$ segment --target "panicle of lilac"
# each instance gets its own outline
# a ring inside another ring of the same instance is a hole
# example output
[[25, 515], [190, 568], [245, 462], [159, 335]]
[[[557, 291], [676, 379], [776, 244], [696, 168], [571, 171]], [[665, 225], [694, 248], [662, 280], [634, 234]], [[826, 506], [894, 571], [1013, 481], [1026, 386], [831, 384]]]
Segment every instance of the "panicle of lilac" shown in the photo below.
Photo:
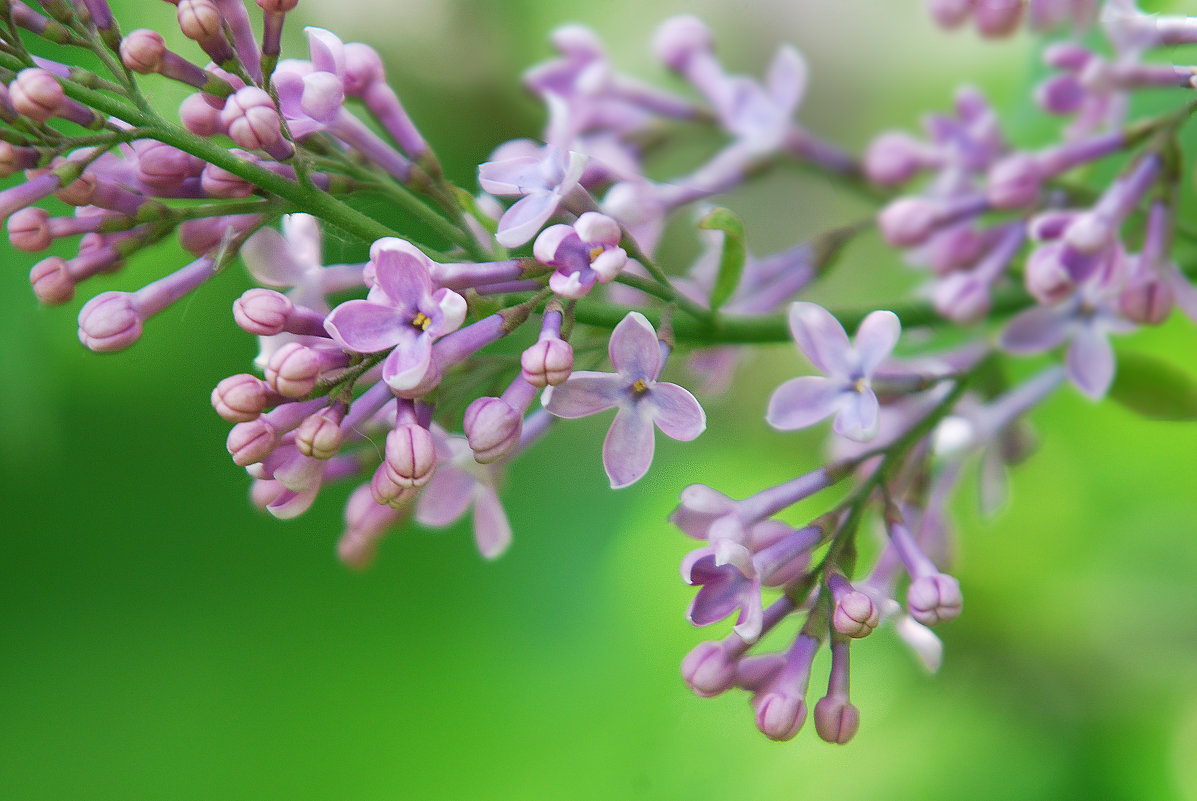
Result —
[[140, 337], [144, 321], [178, 300], [215, 274], [215, 259], [205, 256], [173, 273], [153, 282], [134, 292], [105, 292], [91, 299], [79, 312], [79, 340], [92, 351], [102, 352], [121, 350], [132, 344]]

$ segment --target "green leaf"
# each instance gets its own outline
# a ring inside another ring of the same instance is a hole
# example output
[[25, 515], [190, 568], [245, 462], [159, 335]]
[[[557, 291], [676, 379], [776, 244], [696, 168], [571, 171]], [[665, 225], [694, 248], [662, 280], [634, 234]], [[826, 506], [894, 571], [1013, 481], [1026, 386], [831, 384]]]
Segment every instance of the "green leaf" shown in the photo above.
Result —
[[1116, 376], [1108, 396], [1137, 414], [1150, 419], [1172, 421], [1197, 421], [1197, 379], [1173, 365], [1146, 354], [1130, 352], [1120, 352]]
[[711, 291], [710, 300], [710, 307], [713, 312], [729, 299], [737, 287], [741, 278], [747, 255], [743, 224], [737, 215], [729, 209], [718, 207], [713, 209], [698, 222], [699, 229], [724, 231], [724, 239], [718, 274]]

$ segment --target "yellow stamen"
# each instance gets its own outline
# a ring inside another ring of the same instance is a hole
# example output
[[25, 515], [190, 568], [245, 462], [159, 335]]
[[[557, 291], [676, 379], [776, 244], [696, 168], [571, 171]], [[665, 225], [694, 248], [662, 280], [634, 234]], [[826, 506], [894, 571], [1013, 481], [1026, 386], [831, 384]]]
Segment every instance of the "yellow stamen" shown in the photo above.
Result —
[[592, 263], [603, 253], [605, 249], [602, 245], [596, 245], [590, 249], [589, 254], [589, 259]]
[[423, 331], [426, 331], [431, 323], [431, 319], [421, 312], [418, 312], [416, 316], [413, 319], [411, 324], [415, 327]]
[[641, 394], [647, 391], [647, 387], [643, 379], [638, 379], [633, 383], [632, 388], [637, 394]]

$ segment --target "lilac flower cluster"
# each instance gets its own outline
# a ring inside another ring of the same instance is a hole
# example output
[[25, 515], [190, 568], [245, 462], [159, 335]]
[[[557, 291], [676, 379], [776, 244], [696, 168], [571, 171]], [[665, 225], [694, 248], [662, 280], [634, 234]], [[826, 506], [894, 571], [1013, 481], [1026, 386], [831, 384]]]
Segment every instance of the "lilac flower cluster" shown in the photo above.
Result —
[[[808, 67], [795, 47], [779, 47], [761, 79], [731, 73], [717, 55], [713, 31], [690, 15], [664, 21], [651, 46], [681, 90], [663, 90], [617, 70], [593, 31], [570, 25], [553, 34], [554, 58], [526, 72], [525, 86], [547, 109], [543, 138], [503, 142], [478, 169], [479, 194], [453, 184], [388, 81], [379, 52], [308, 27], [306, 58], [281, 58], [281, 32], [297, 0], [258, 0], [260, 31], [240, 0], [176, 0], [178, 29], [204, 56], [172, 52], [159, 31], [121, 32], [105, 1], [13, 3], [0, 33], [0, 171], [24, 179], [0, 192], [0, 210], [14, 247], [36, 253], [78, 236], [76, 255], [39, 260], [29, 275], [36, 296], [48, 305], [71, 301], [80, 282], [117, 269], [143, 249], [172, 235], [196, 260], [131, 292], [100, 292], [81, 308], [78, 338], [92, 351], [121, 351], [140, 339], [145, 321], [219, 274], [239, 255], [256, 284], [233, 304], [233, 322], [260, 343], [253, 371], [227, 377], [212, 391], [212, 407], [231, 425], [226, 449], [251, 478], [253, 503], [282, 519], [302, 515], [327, 483], [351, 482], [338, 556], [354, 568], [369, 565], [383, 536], [408, 521], [443, 528], [471, 513], [478, 552], [493, 559], [510, 547], [514, 533], [498, 495], [506, 467], [559, 421], [615, 411], [598, 459], [613, 489], [636, 485], [653, 467], [656, 432], [689, 443], [708, 427], [703, 404], [666, 370], [707, 397], [737, 386], [737, 365], [748, 344], [791, 341], [819, 374], [791, 377], [755, 408], [780, 433], [834, 421], [827, 463], [738, 501], [699, 483], [685, 489], [671, 522], [702, 545], [682, 559], [682, 579], [698, 588], [687, 617], [699, 627], [736, 617], [729, 635], [697, 646], [682, 663], [684, 680], [701, 697], [747, 689], [761, 732], [783, 741], [803, 727], [814, 657], [826, 641], [832, 654], [827, 693], [813, 707], [818, 736], [841, 745], [853, 738], [861, 718], [849, 695], [849, 645], [889, 622], [931, 670], [943, 649], [932, 628], [961, 614], [963, 593], [950, 568], [949, 502], [971, 461], [979, 462], [984, 506], [999, 505], [1006, 466], [1025, 456], [1024, 417], [1067, 381], [1096, 401], [1112, 391], [1118, 366], [1108, 336], [1164, 322], [1175, 305], [1197, 320], [1197, 292], [1172, 259], [1183, 156], [1177, 137], [1193, 111], [1194, 68], [1147, 60], [1162, 47], [1197, 43], [1197, 18], [1147, 16], [1128, 0], [1109, 0], [1099, 16], [1109, 47], [1056, 41], [1044, 53], [1053, 73], [1034, 92], [1042, 110], [1070, 119], [1058, 142], [1025, 149], [1015, 146], [979, 90], [960, 89], [952, 113], [927, 116], [923, 138], [892, 130], [877, 137], [860, 160], [795, 120], [808, 83]], [[796, 161], [858, 194], [885, 198], [878, 213], [762, 256], [751, 250], [748, 229], [732, 210], [712, 203], [770, 168]], [[832, 313], [806, 295], [847, 246], [873, 228], [910, 264], [929, 272], [923, 303], [895, 300], [892, 310]], [[933, 0], [929, 11], [947, 28], [971, 21], [984, 36], [1004, 36], [1019, 28], [1085, 30], [1097, 15], [1093, 0]], [[679, 174], [658, 175], [652, 145], [689, 126], [716, 132], [718, 145]], [[687, 269], [673, 265], [660, 240], [667, 222], [692, 218], [701, 253]], [[190, 87], [175, 124], [165, 121], [140, 90], [147, 74]], [[391, 229], [354, 205], [362, 192], [403, 207], [425, 233]], [[360, 243], [364, 262], [326, 265], [321, 225], [334, 225]], [[32, 39], [90, 53], [99, 72], [29, 54], [16, 28]], [[1061, 359], [1017, 380], [1006, 374], [1011, 358], [1064, 347]], [[1139, 113], [1138, 91], [1184, 93], [1165, 114]], [[858, 571], [858, 542], [872, 526], [881, 535], [874, 563]], [[778, 652], [761, 650], [796, 617], [799, 630]], [[76, 211], [57, 217], [36, 204], [53, 196]], [[807, 507], [838, 492], [815, 516]]]

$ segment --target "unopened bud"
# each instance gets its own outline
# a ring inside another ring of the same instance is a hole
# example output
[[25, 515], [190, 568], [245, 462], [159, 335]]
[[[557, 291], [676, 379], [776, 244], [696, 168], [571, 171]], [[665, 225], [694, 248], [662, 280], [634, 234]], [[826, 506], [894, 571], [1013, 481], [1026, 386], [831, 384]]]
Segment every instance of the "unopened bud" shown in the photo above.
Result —
[[211, 0], [179, 0], [177, 7], [177, 20], [182, 33], [188, 38], [197, 42], [222, 35], [223, 18], [217, 5]]
[[683, 678], [692, 691], [701, 697], [713, 697], [726, 691], [735, 685], [737, 666], [737, 660], [729, 659], [725, 646], [719, 642], [702, 642], [691, 651], [684, 659], [681, 666]]
[[142, 330], [142, 316], [132, 301], [132, 293], [112, 291], [95, 296], [82, 307], [78, 319], [80, 342], [93, 351], [106, 352], [121, 350], [131, 345], [140, 337]]
[[18, 249], [30, 252], [35, 252], [43, 250], [49, 247], [53, 240], [47, 222], [50, 213], [39, 207], [30, 206], [17, 211], [7, 220], [7, 227], [11, 244]]
[[962, 610], [962, 597], [959, 582], [954, 578], [940, 572], [915, 579], [911, 584], [907, 593], [907, 603], [911, 616], [921, 624], [928, 626], [956, 618]]
[[693, 15], [680, 15], [668, 19], [658, 28], [653, 40], [653, 49], [659, 59], [669, 68], [676, 71], [682, 71], [691, 57], [697, 52], [710, 50], [713, 45], [712, 35], [707, 25]]
[[816, 730], [820, 738], [829, 743], [845, 744], [851, 740], [859, 728], [860, 718], [859, 710], [844, 697], [839, 695], [828, 695], [817, 702], [814, 711], [814, 719]]
[[296, 446], [301, 454], [315, 459], [326, 460], [332, 458], [339, 450], [343, 440], [340, 425], [345, 413], [345, 406], [340, 405], [325, 408], [306, 418], [299, 427], [296, 433]]
[[236, 465], [244, 467], [260, 462], [272, 453], [279, 440], [277, 432], [273, 425], [261, 416], [253, 420], [236, 424], [231, 430], [226, 443], [227, 449]]
[[30, 273], [30, 281], [35, 294], [39, 301], [47, 305], [56, 305], [68, 302], [75, 296], [75, 283], [70, 277], [67, 263], [61, 257], [50, 257], [35, 264]]
[[464, 415], [463, 428], [476, 461], [482, 464], [494, 462], [509, 454], [518, 444], [523, 422], [521, 413], [504, 400], [496, 397], [481, 397], [470, 403]]
[[284, 332], [288, 316], [292, 313], [294, 306], [291, 300], [277, 291], [259, 288], [253, 288], [245, 292], [232, 306], [236, 324], [248, 333], [260, 336], [270, 336]]
[[220, 121], [230, 137], [238, 145], [249, 150], [270, 149], [281, 140], [281, 129], [278, 111], [269, 94], [256, 86], [247, 86], [239, 90], [227, 99], [224, 107], [220, 114]]
[[218, 414], [226, 421], [236, 423], [250, 421], [259, 416], [275, 398], [266, 383], [251, 374], [238, 374], [223, 379], [212, 392], [211, 403]]
[[45, 122], [60, 113], [65, 99], [65, 94], [61, 85], [51, 72], [38, 68], [29, 68], [21, 71], [8, 87], [11, 103], [18, 113], [37, 122]]
[[756, 711], [756, 725], [761, 732], [771, 739], [777, 741], [785, 741], [793, 738], [801, 728], [805, 721], [807, 710], [803, 699], [787, 693], [773, 691], [753, 696], [752, 703]]
[[285, 397], [294, 398], [303, 397], [313, 390], [319, 378], [322, 368], [322, 364], [319, 353], [315, 350], [297, 342], [288, 342], [273, 353], [265, 369], [265, 380], [270, 387]]
[[166, 51], [164, 38], [158, 32], [148, 29], [137, 29], [126, 35], [121, 42], [119, 51], [122, 62], [128, 69], [141, 74], [155, 73], [160, 69], [162, 59]]
[[861, 638], [871, 634], [880, 623], [880, 613], [876, 605], [868, 595], [858, 590], [854, 590], [845, 594], [836, 602], [833, 617], [833, 628], [839, 633], [852, 638]]

